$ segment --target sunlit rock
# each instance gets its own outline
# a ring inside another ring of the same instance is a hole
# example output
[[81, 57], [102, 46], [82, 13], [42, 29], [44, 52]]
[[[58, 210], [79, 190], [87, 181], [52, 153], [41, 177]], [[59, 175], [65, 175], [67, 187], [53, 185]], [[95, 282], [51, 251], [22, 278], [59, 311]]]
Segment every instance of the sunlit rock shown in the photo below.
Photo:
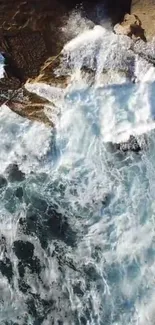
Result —
[[141, 22], [141, 25], [145, 32], [145, 36], [147, 40], [149, 40], [155, 36], [155, 1], [153, 0], [132, 0], [131, 7], [131, 14], [137, 15]]
[[47, 59], [42, 67], [41, 66], [40, 72], [37, 77], [33, 79], [30, 79], [26, 82], [31, 83], [42, 83], [47, 84], [51, 86], [63, 88], [67, 87], [70, 81], [70, 76], [65, 73], [60, 73], [56, 72], [56, 69], [60, 68], [61, 62], [62, 59], [63, 61], [63, 54], [61, 53], [55, 57], [51, 57]]
[[142, 28], [142, 24], [140, 20], [137, 15], [131, 14], [133, 15], [126, 14], [122, 23], [116, 24], [114, 27], [114, 32], [119, 35], [125, 35], [133, 38], [134, 39], [140, 38], [143, 40], [145, 40], [144, 29]]

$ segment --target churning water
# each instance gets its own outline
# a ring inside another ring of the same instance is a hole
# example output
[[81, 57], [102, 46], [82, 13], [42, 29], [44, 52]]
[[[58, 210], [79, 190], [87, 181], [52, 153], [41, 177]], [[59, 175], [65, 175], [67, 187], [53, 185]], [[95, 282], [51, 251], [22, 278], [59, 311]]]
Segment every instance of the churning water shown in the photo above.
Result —
[[[51, 130], [42, 124], [28, 121], [16, 115], [5, 106], [0, 108], [0, 167], [1, 171], [0, 186], [0, 325], [143, 325], [155, 325], [155, 146], [155, 98], [155, 68], [136, 52], [154, 55], [155, 47], [153, 43], [147, 45], [140, 42], [134, 45], [129, 38], [114, 35], [111, 31], [97, 25], [93, 30], [86, 30], [65, 46], [63, 50], [65, 61], [70, 62], [72, 73], [72, 82], [65, 91], [44, 85], [31, 86], [31, 90], [41, 94], [56, 105], [47, 109], [47, 113], [55, 122], [55, 129]], [[131, 135], [135, 136], [140, 151], [120, 151], [116, 144], [128, 140]], [[81, 69], [83, 65], [88, 66], [92, 71], [85, 79]], [[67, 69], [64, 61], [61, 68]]]

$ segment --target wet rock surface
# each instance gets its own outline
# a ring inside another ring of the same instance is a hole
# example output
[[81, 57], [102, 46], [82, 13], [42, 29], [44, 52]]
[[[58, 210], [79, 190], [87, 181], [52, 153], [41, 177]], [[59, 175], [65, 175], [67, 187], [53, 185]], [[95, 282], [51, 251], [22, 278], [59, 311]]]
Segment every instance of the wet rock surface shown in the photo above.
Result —
[[[34, 96], [26, 93], [27, 100], [25, 102], [25, 94], [26, 90], [23, 87], [28, 78], [33, 78], [35, 82], [43, 82], [58, 86], [65, 87], [68, 83], [68, 76], [64, 76], [56, 77], [52, 71], [50, 73], [50, 68], [54, 69], [54, 65], [53, 58], [49, 59], [49, 57], [57, 55], [61, 50], [67, 40], [61, 29], [63, 27], [71, 10], [82, 3], [77, 0], [73, 1], [65, 0], [56, 0], [52, 1], [48, 0], [33, 0], [29, 1], [15, 0], [15, 2], [11, 0], [6, 1], [2, 0], [0, 4], [0, 49], [5, 59], [5, 76], [0, 81], [0, 104], [6, 103], [13, 111], [22, 116], [34, 120], [38, 120], [48, 124], [51, 126], [52, 124], [44, 113], [44, 105], [49, 103], [36, 95]], [[112, 1], [104, 1], [104, 7], [105, 11], [114, 21], [118, 22], [123, 13], [129, 12], [130, 1], [117, 0], [115, 3]], [[82, 6], [84, 15], [90, 17], [95, 20], [92, 14], [96, 10], [92, 9], [97, 5], [96, 1], [83, 1]], [[98, 4], [103, 3], [98, 0]]]
[[[22, 116], [34, 120], [43, 122], [53, 127], [52, 121], [46, 115], [44, 110], [45, 106], [50, 106], [51, 103], [37, 95], [31, 93], [24, 88], [25, 82], [32, 83], [45, 83], [57, 87], [64, 88], [70, 83], [70, 74], [58, 74], [54, 71], [60, 66], [62, 56], [61, 51], [64, 44], [66, 43], [67, 39], [63, 32], [63, 27], [67, 20], [70, 12], [75, 6], [79, 6], [80, 1], [61, 1], [57, 0], [53, 1], [48, 0], [28, 1], [16, 0], [15, 3], [11, 0], [7, 1], [1, 1], [0, 6], [0, 12], [5, 13], [0, 15], [0, 49], [5, 59], [5, 76], [0, 81], [0, 103], [6, 103], [13, 111]], [[118, 0], [114, 2], [110, 1], [104, 1], [104, 11], [107, 16], [111, 18], [113, 24], [118, 23], [114, 28], [115, 33], [129, 36], [135, 39], [140, 38], [145, 41], [148, 35], [153, 35], [154, 31], [153, 26], [154, 18], [153, 14], [154, 2], [150, 1], [146, 3], [144, 0], [132, 1], [132, 6], [130, 0]], [[92, 15], [93, 9], [98, 4], [102, 5], [100, 0], [97, 4], [95, 1], [84, 1], [82, 5], [83, 9], [83, 15], [92, 19], [96, 24], [95, 16]], [[127, 14], [131, 11], [131, 15]], [[147, 18], [147, 23], [144, 22]], [[146, 30], [149, 26], [149, 31]], [[122, 23], [117, 22], [122, 21]]]
[[68, 73], [57, 75], [55, 71], [56, 69], [60, 68], [61, 62], [62, 59], [63, 61], [63, 54], [61, 53], [57, 55], [58, 56], [48, 58], [45, 62], [43, 66], [42, 66], [39, 74], [36, 78], [32, 79], [28, 79], [28, 83], [44, 83], [53, 86], [57, 87], [64, 88], [69, 84], [70, 79], [69, 75], [66, 74]]
[[11, 108], [11, 110], [23, 117], [25, 118], [29, 118], [30, 120], [39, 121], [43, 122], [44, 123], [49, 126], [53, 126], [53, 125], [52, 121], [48, 118], [44, 111], [44, 109], [46, 105], [50, 106], [50, 102], [33, 93], [31, 93], [24, 88], [21, 89], [17, 90], [18, 91], [14, 93], [13, 98], [7, 101], [7, 105]]
[[113, 144], [113, 148], [114, 146], [115, 150], [118, 150], [124, 152], [132, 151], [133, 152], [138, 153], [142, 150], [145, 150], [147, 147], [147, 142], [145, 138], [144, 137], [143, 141], [137, 141], [139, 140], [135, 138], [137, 137], [131, 136], [130, 137], [128, 141], [116, 144]]

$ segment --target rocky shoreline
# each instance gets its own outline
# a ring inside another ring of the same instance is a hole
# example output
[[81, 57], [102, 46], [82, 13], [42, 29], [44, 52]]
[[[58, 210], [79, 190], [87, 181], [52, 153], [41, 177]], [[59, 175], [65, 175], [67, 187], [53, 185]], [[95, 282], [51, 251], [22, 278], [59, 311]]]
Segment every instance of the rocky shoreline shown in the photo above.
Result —
[[[56, 76], [55, 69], [60, 65], [61, 51], [64, 45], [68, 40], [66, 35], [63, 34], [62, 28], [67, 20], [71, 11], [79, 5], [78, 1], [71, 1], [67, 0], [63, 1], [56, 0], [51, 2], [50, 0], [26, 1], [17, 0], [15, 1], [10, 0], [0, 2], [0, 51], [3, 55], [5, 59], [5, 73], [4, 78], [0, 79], [0, 104], [7, 104], [12, 110], [21, 115], [30, 119], [38, 120], [51, 125], [52, 124], [44, 113], [44, 105], [49, 105], [50, 103], [39, 96], [32, 94], [24, 87], [25, 83], [46, 83], [50, 85], [64, 88], [68, 85], [69, 76]], [[105, 11], [111, 19], [116, 34], [121, 34], [129, 36], [135, 41], [140, 38], [145, 42], [155, 35], [155, 16], [154, 12], [155, 6], [155, 1], [148, 0], [146, 5], [146, 0], [130, 1], [117, 0], [115, 3], [111, 0], [104, 2]], [[84, 1], [83, 8], [83, 14], [87, 16], [95, 22], [95, 18], [92, 14], [96, 5], [94, 1]], [[150, 24], [150, 17], [152, 23]]]

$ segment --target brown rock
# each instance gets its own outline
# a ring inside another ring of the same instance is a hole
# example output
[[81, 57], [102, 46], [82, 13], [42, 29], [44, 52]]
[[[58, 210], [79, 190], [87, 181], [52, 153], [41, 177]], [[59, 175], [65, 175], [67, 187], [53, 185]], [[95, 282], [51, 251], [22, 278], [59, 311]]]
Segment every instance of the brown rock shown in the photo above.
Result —
[[147, 40], [149, 40], [153, 37], [155, 36], [155, 0], [132, 0], [131, 9], [131, 13], [137, 15], [141, 21], [142, 27], [145, 31], [145, 36]]
[[140, 38], [144, 40], [145, 42], [144, 28], [143, 30], [142, 25], [140, 20], [137, 15], [131, 14], [133, 15], [127, 14], [126, 14], [122, 23], [118, 24], [117, 23], [114, 27], [114, 32], [119, 35], [126, 35], [133, 38]]
[[[64, 23], [68, 8], [57, 0], [28, 0], [24, 1], [18, 0], [13, 1], [11, 0], [6, 1], [2, 0], [0, 3], [0, 50], [8, 55], [11, 59], [15, 69], [11, 69], [10, 74], [18, 70], [21, 82], [26, 82], [27, 78], [34, 77], [38, 74], [41, 66], [50, 55], [56, 55], [61, 49], [65, 41], [61, 36], [61, 27]], [[10, 68], [10, 61], [9, 66]]]
[[[34, 95], [27, 92], [25, 101], [25, 93], [26, 91], [23, 86], [28, 78], [34, 78], [39, 75], [41, 78], [40, 71], [41, 67], [51, 55], [56, 55], [62, 48], [65, 41], [64, 36], [62, 39], [61, 27], [64, 23], [67, 16], [68, 12], [72, 7], [75, 2], [67, 0], [63, 1], [55, 0], [13, 0], [2, 0], [0, 3], [0, 51], [2, 52], [5, 59], [5, 75], [3, 79], [0, 79], [0, 104], [7, 103], [12, 110], [23, 116], [31, 118], [40, 119], [45, 122], [49, 122], [43, 110], [44, 105], [48, 101], [43, 101], [40, 97], [36, 95], [34, 100]], [[44, 76], [44, 81], [50, 79]], [[20, 94], [20, 101], [19, 98], [19, 92]], [[22, 96], [24, 92], [24, 98]]]
[[53, 126], [52, 122], [49, 120], [44, 111], [45, 104], [46, 105], [50, 105], [51, 103], [37, 95], [29, 92], [24, 88], [22, 88], [12, 93], [12, 97], [8, 100], [7, 99], [4, 103], [10, 107], [10, 109], [19, 115], [23, 117], [28, 118], [31, 120], [35, 120], [40, 121], [50, 126]]
[[[39, 74], [41, 65], [46, 61], [49, 56], [57, 55], [61, 50], [66, 40], [61, 28], [64, 24], [71, 9], [82, 1], [78, 0], [4, 0], [0, 0], [0, 51], [6, 53], [8, 63], [7, 74], [10, 76], [16, 77], [23, 83], [29, 78], [34, 78]], [[132, 0], [105, 0], [104, 4], [107, 11], [112, 17], [115, 14], [117, 21], [119, 21], [120, 13], [123, 14], [129, 11], [130, 1]], [[84, 3], [85, 12], [96, 4], [95, 0], [83, 1]], [[97, 2], [102, 2], [101, 0]]]
[[[7, 103], [12, 110], [23, 116], [40, 120], [49, 123], [48, 119], [43, 111], [44, 105], [49, 103], [36, 95], [35, 97], [27, 92], [25, 97], [24, 83], [30, 78], [29, 82], [42, 82], [61, 87], [66, 87], [70, 79], [69, 74], [61, 75], [55, 72], [55, 68], [57, 68], [60, 62], [60, 55], [56, 56], [61, 50], [66, 40], [63, 34], [62, 27], [66, 21], [70, 10], [77, 4], [81, 4], [80, 0], [0, 0], [0, 52], [3, 52], [6, 64], [5, 71], [5, 77], [0, 80], [0, 104]], [[106, 0], [104, 3], [106, 11], [114, 20], [118, 21], [121, 16], [129, 10], [131, 0]], [[95, 0], [84, 1], [84, 8], [86, 13], [90, 11], [96, 4]]]
[[28, 80], [28, 83], [43, 83], [47, 84], [51, 86], [57, 87], [66, 88], [69, 83], [70, 79], [70, 76], [66, 74], [57, 74], [56, 71], [60, 66], [61, 64], [61, 59], [63, 59], [63, 55], [61, 53], [54, 57], [49, 57], [45, 62], [43, 66], [41, 67], [39, 75], [36, 78]]

